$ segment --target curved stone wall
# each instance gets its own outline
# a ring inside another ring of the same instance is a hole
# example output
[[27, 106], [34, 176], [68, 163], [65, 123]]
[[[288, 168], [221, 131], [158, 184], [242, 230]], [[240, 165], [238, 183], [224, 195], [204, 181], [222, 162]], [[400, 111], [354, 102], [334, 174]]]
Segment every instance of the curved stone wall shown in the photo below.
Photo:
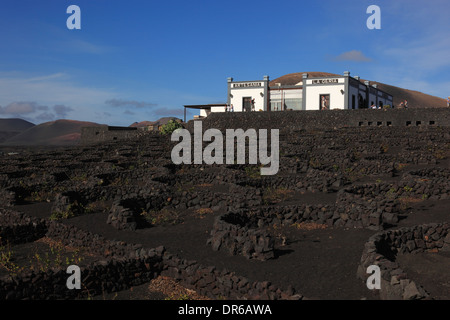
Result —
[[24, 272], [8, 276], [0, 277], [0, 300], [14, 300], [29, 299], [38, 300], [61, 299], [85, 299], [106, 293], [119, 291], [148, 282], [160, 275], [170, 276], [187, 287], [196, 290], [201, 294], [213, 299], [241, 299], [268, 300], [289, 299], [298, 300], [304, 298], [291, 287], [282, 289], [267, 281], [261, 282], [257, 281], [253, 282], [228, 270], [218, 270], [212, 266], [204, 266], [196, 262], [180, 258], [166, 251], [164, 247], [152, 248], [146, 248], [139, 244], [129, 244], [122, 241], [109, 241], [98, 235], [81, 230], [76, 227], [42, 219], [33, 218], [11, 210], [0, 209], [0, 235], [11, 244], [31, 242], [44, 236], [68, 246], [87, 248], [91, 254], [98, 254], [102, 256], [102, 260], [81, 267], [82, 290], [69, 290], [66, 286], [68, 275], [65, 269], [51, 269], [40, 272]]
[[384, 300], [408, 300], [429, 298], [429, 293], [421, 285], [410, 279], [408, 275], [404, 272], [396, 261], [396, 255], [400, 253], [413, 254], [430, 250], [450, 250], [450, 223], [434, 223], [411, 227], [385, 231], [380, 232], [370, 237], [366, 243], [363, 251], [357, 273], [358, 277], [366, 282], [369, 275], [365, 272], [370, 265], [376, 265], [380, 267], [381, 271], [381, 281], [380, 298]]

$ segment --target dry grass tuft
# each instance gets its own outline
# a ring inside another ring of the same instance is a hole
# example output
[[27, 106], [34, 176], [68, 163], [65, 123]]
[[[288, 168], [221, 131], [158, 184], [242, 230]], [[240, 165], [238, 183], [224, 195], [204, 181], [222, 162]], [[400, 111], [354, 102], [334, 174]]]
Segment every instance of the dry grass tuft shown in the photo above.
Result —
[[148, 286], [149, 291], [162, 293], [165, 297], [165, 300], [211, 300], [210, 298], [203, 296], [199, 294], [195, 291], [184, 287], [177, 282], [173, 279], [169, 277], [161, 276], [156, 277], [158, 278], [153, 279], [150, 283], [149, 288]]
[[292, 226], [299, 230], [308, 230], [306, 231], [321, 229], [326, 229], [327, 227], [327, 225], [313, 222], [302, 222], [300, 223], [294, 223]]

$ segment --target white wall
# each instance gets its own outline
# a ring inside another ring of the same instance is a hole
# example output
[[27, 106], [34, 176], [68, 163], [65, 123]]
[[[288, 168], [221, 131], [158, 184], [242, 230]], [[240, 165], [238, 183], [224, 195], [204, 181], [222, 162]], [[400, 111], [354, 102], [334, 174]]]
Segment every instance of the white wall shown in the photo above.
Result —
[[264, 94], [264, 87], [256, 87], [258, 88], [236, 89], [231, 88], [230, 92], [233, 97], [230, 100], [230, 104], [233, 104], [234, 112], [243, 112], [243, 97], [250, 97], [255, 100], [255, 111], [259, 111], [259, 109], [264, 110], [264, 96], [261, 96], [261, 94]]
[[[211, 113], [216, 112], [225, 112], [225, 107], [221, 106], [217, 106], [217, 107], [212, 106], [211, 109]], [[203, 117], [207, 117], [208, 115], [207, 111], [204, 109], [200, 109], [200, 116]]]
[[211, 107], [211, 112], [225, 112], [225, 108], [226, 107], [222, 106], [213, 107], [215, 106]]
[[307, 86], [304, 90], [306, 90], [306, 110], [320, 110], [320, 95], [325, 94], [330, 94], [330, 109], [344, 109], [345, 103], [345, 94], [341, 94], [341, 90], [345, 91], [345, 85], [343, 82], [342, 84], [334, 85]]

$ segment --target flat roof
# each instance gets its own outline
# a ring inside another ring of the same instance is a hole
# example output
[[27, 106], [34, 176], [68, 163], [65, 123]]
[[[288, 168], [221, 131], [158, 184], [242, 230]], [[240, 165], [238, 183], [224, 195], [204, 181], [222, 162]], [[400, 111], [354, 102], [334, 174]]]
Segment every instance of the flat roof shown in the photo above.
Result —
[[213, 107], [218, 107], [227, 106], [227, 104], [225, 103], [221, 104], [213, 104], [195, 105], [184, 105], [185, 108], [198, 109], [207, 109]]
[[283, 85], [279, 86], [275, 85], [276, 86], [269, 86], [270, 91], [271, 90], [284, 89], [302, 89], [303, 87], [303, 85]]

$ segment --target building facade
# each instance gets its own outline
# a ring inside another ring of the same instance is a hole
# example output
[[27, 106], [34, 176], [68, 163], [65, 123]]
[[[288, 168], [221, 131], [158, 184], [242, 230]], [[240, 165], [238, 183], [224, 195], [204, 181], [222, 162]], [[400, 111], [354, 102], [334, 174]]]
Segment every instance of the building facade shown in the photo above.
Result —
[[212, 112], [224, 112], [228, 111], [239, 112], [266, 111], [305, 110], [360, 109], [375, 107], [380, 108], [386, 105], [393, 106], [393, 96], [379, 89], [376, 84], [371, 84], [367, 81], [363, 81], [358, 77], [352, 77], [348, 71], [341, 76], [311, 77], [305, 72], [301, 81], [293, 85], [283, 85], [279, 83], [270, 86], [269, 76], [264, 76], [263, 80], [247, 81], [236, 81], [232, 78], [227, 78], [228, 90], [227, 101], [224, 107], [201, 109], [200, 117], [205, 117]]

